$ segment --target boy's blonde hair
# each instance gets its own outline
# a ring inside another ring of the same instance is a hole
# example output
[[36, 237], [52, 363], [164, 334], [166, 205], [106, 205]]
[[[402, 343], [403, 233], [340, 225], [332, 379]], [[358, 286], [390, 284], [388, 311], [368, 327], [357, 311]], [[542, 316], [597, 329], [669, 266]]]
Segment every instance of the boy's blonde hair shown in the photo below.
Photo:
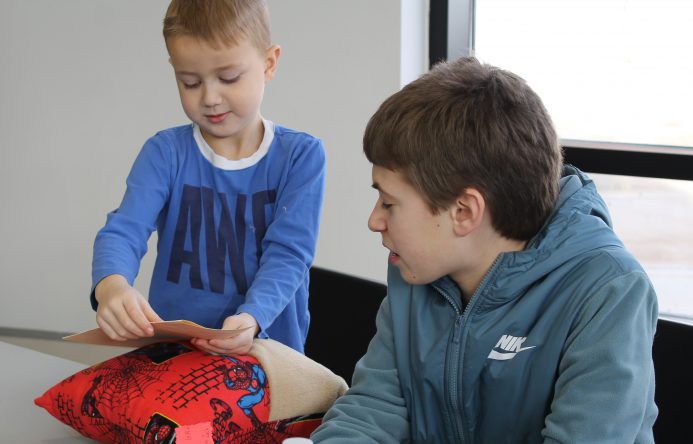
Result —
[[454, 202], [460, 192], [469, 187], [478, 189], [486, 199], [493, 227], [503, 236], [510, 239], [527, 240], [537, 233], [552, 211], [557, 200], [562, 154], [552, 121], [537, 94], [519, 76], [469, 57], [438, 64], [430, 71], [387, 99], [368, 122], [363, 141], [365, 154], [371, 163], [400, 172], [424, 198], [433, 213], [437, 213]]
[[271, 43], [268, 8], [265, 0], [172, 0], [167, 10], [163, 23], [163, 34], [166, 41], [172, 37], [184, 35], [198, 38], [216, 47], [223, 47], [237, 44], [246, 37], [258, 50], [263, 51], [270, 47]]

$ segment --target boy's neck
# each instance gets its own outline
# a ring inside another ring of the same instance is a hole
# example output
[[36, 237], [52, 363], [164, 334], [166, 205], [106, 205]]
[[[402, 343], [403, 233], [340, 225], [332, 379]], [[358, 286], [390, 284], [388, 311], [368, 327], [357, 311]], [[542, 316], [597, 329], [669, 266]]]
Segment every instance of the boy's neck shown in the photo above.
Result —
[[462, 298], [465, 304], [468, 304], [474, 294], [500, 254], [508, 252], [523, 251], [528, 242], [510, 239], [501, 236], [493, 230], [485, 236], [481, 236], [473, 240], [479, 248], [472, 247], [466, 251], [477, 251], [474, 263], [463, 273], [458, 276], [450, 276], [460, 288], [462, 294]]
[[264, 137], [264, 124], [261, 117], [258, 115], [254, 122], [246, 126], [244, 130], [230, 137], [219, 138], [209, 134], [200, 128], [202, 136], [214, 153], [229, 160], [234, 161], [249, 157], [257, 151], [261, 144]]

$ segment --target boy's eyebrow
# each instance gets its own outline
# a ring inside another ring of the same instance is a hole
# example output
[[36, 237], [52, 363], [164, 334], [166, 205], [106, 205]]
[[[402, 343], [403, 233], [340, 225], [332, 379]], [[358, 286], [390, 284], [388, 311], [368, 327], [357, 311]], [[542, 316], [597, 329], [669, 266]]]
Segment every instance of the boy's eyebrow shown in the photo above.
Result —
[[[220, 71], [224, 71], [228, 69], [237, 69], [241, 67], [241, 65], [239, 64], [230, 64], [228, 65], [216, 68], [215, 71], [219, 72]], [[179, 75], [198, 75], [198, 73], [194, 72], [187, 71], [181, 70], [175, 70], [175, 73]]]
[[392, 197], [392, 195], [388, 193], [384, 190], [382, 188], [378, 183], [379, 182], [375, 182], [370, 186], [382, 194], [384, 194], [390, 197]]
[[197, 76], [198, 74], [192, 72], [184, 71], [177, 71], [176, 69], [175, 74], [178, 75]]

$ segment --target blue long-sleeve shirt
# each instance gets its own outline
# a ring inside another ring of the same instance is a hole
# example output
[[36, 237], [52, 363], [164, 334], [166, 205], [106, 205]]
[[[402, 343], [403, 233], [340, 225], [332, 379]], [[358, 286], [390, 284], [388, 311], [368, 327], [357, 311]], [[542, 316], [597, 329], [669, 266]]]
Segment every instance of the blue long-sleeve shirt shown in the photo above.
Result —
[[91, 303], [96, 308], [93, 289], [101, 279], [112, 274], [122, 274], [132, 285], [147, 247], [147, 241], [154, 230], [158, 233], [157, 255], [150, 286], [149, 303], [164, 320], [187, 319], [211, 328], [219, 328], [226, 317], [243, 311], [255, 317], [261, 329], [260, 336], [272, 338], [302, 352], [310, 319], [307, 302], [309, 269], [314, 257], [324, 188], [325, 154], [321, 141], [307, 134], [287, 129], [264, 119], [265, 134], [260, 147], [252, 156], [236, 161], [230, 161], [215, 154], [202, 138], [198, 126], [186, 125], [161, 131], [147, 141], [138, 156], [127, 179], [127, 189], [118, 209], [108, 214], [106, 225], [98, 232], [94, 245]]

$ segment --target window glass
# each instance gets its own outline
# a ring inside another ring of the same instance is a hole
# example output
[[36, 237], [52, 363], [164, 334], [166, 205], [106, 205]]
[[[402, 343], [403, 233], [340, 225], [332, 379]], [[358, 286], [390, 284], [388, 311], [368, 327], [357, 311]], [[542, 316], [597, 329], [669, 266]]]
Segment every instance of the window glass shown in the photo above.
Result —
[[[512, 71], [523, 77], [542, 98], [555, 122], [560, 138], [603, 142], [693, 147], [693, 113], [688, 109], [693, 101], [693, 46], [693, 0], [476, 0], [475, 31], [475, 54], [480, 60]], [[643, 265], [655, 284], [662, 317], [693, 320], [693, 182], [591, 174], [611, 211], [615, 231]]]
[[648, 273], [658, 294], [660, 315], [666, 317], [683, 319], [693, 321], [693, 242], [693, 181], [682, 181], [596, 174], [590, 174], [607, 205], [611, 214], [614, 230], [622, 240], [629, 251], [635, 255]]
[[553, 118], [562, 138], [662, 145], [693, 146], [693, 114], [689, 109], [693, 99], [693, 27], [689, 24], [693, 16], [693, 0], [476, 0], [475, 54], [480, 60], [518, 73], [539, 93]]

